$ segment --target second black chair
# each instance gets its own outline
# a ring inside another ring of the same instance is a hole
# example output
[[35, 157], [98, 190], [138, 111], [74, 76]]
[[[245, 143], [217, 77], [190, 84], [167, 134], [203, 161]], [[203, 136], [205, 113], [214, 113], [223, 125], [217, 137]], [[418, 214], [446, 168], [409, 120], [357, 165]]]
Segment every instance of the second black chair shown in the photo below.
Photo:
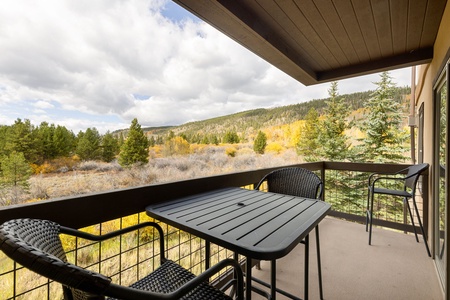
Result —
[[[323, 184], [320, 178], [312, 172], [306, 169], [298, 167], [292, 167], [288, 168], [284, 168], [273, 171], [262, 178], [255, 188], [259, 190], [265, 181], [267, 184], [267, 191], [277, 193], [313, 199], [321, 199], [322, 196]], [[318, 270], [320, 295], [320, 299], [323, 299], [322, 277], [321, 270], [320, 248], [319, 237], [319, 228], [317, 224], [315, 228]], [[276, 263], [272, 262], [273, 269]], [[308, 286], [305, 286], [305, 290], [307, 290]]]
[[[366, 231], [369, 231], [369, 245], [371, 245], [372, 233], [372, 227], [374, 207], [374, 194], [381, 194], [399, 197], [403, 198], [404, 205], [407, 207], [417, 242], [419, 241], [414, 223], [414, 218], [409, 203], [409, 199], [412, 199], [413, 204], [418, 222], [422, 233], [428, 256], [431, 257], [431, 253], [427, 242], [427, 238], [416, 202], [416, 189], [418, 180], [421, 174], [429, 168], [429, 164], [425, 163], [422, 164], [414, 165], [394, 173], [381, 172], [373, 173], [369, 176], [368, 185], [368, 193], [366, 219]], [[384, 187], [381, 183], [389, 183], [397, 182], [402, 184], [402, 187], [398, 189]], [[407, 175], [401, 175], [405, 173]]]

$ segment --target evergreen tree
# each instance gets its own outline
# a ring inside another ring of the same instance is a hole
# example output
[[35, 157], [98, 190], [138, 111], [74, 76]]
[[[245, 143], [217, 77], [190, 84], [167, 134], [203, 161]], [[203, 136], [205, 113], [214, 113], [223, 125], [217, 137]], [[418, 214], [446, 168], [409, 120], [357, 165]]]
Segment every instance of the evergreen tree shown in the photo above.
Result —
[[14, 151], [7, 156], [3, 156], [0, 162], [1, 180], [2, 184], [8, 186], [20, 186], [27, 187], [27, 181], [31, 174], [32, 170], [23, 153]]
[[299, 141], [296, 147], [298, 155], [303, 155], [306, 161], [317, 161], [319, 157], [318, 156], [318, 152], [319, 146], [318, 139], [320, 131], [319, 121], [319, 117], [317, 112], [313, 106], [309, 111], [305, 119], [305, 124], [299, 138]]
[[101, 140], [100, 135], [96, 128], [88, 128], [85, 133], [79, 134], [79, 137], [76, 150], [76, 154], [83, 160], [95, 160], [99, 158], [101, 152], [100, 148], [100, 144]]
[[156, 145], [156, 141], [153, 135], [152, 135], [149, 140], [149, 147], [154, 147]]
[[204, 145], [210, 144], [210, 142], [207, 135], [203, 136], [203, 137], [201, 141], [201, 144], [206, 144]]
[[121, 148], [124, 143], [125, 139], [122, 131], [120, 131], [119, 136], [118, 142], [119, 144], [119, 148]]
[[55, 128], [53, 124], [50, 125], [46, 122], [42, 122], [39, 127], [38, 130], [38, 134], [40, 138], [42, 145], [41, 155], [43, 160], [51, 159], [56, 157], [56, 151], [53, 139]]
[[[332, 82], [328, 91], [329, 97], [326, 102], [327, 106], [324, 111], [325, 115], [324, 119], [321, 123], [321, 130], [319, 134], [320, 152], [323, 159], [329, 161], [343, 161], [352, 159], [349, 149], [350, 145], [349, 139], [344, 131], [350, 127], [347, 120], [350, 113], [348, 104], [346, 105], [344, 98], [339, 96], [337, 82]], [[327, 201], [339, 210], [347, 210], [357, 214], [361, 211], [359, 205], [359, 197], [355, 197], [352, 193], [356, 187], [353, 180], [349, 180], [353, 173], [337, 170], [333, 171], [327, 171], [328, 176], [334, 179], [327, 182], [327, 192], [330, 196]]]
[[128, 136], [121, 148], [121, 151], [119, 157], [119, 164], [126, 167], [130, 166], [134, 164], [139, 163], [143, 164], [148, 163], [148, 150], [149, 142], [136, 118], [132, 122], [128, 132]]
[[10, 127], [5, 125], [0, 125], [0, 157], [7, 154], [6, 146], [7, 140], [8, 134], [9, 136]]
[[395, 89], [395, 85], [392, 80], [388, 72], [383, 72], [380, 76], [380, 81], [376, 82], [377, 87], [365, 104], [365, 108], [368, 113], [361, 126], [361, 130], [365, 133], [365, 138], [361, 139], [362, 144], [358, 147], [359, 159], [366, 162], [384, 163], [393, 162], [400, 162], [405, 160], [404, 154], [405, 148], [405, 144], [407, 137], [407, 133], [401, 130], [402, 119], [401, 118], [401, 108], [398, 102], [393, 100], [393, 94]]
[[224, 143], [228, 143], [232, 144], [239, 143], [240, 141], [238, 134], [237, 135], [236, 131], [227, 131], [224, 136], [223, 141]]
[[118, 152], [119, 148], [117, 139], [108, 131], [102, 138], [101, 147], [102, 152], [101, 156], [102, 160], [106, 162], [110, 162], [114, 159]]
[[253, 146], [253, 151], [254, 149], [255, 153], [262, 154], [264, 154], [266, 146], [267, 146], [267, 138], [266, 134], [261, 131], [259, 131], [256, 138], [255, 138]]
[[10, 128], [6, 137], [5, 150], [5, 154], [8, 155], [13, 152], [22, 153], [27, 161], [32, 162], [36, 162], [39, 158], [39, 153], [41, 150], [39, 137], [35, 128], [27, 118], [24, 122], [18, 118]]
[[175, 133], [171, 130], [170, 130], [166, 139], [166, 140], [170, 140], [174, 138], [175, 137]]
[[[370, 98], [365, 101], [364, 108], [367, 114], [360, 125], [360, 129], [365, 136], [359, 140], [361, 144], [356, 146], [357, 161], [379, 163], [393, 163], [405, 161], [405, 158], [403, 154], [406, 148], [407, 132], [401, 130], [402, 120], [402, 112], [399, 101], [394, 99], [395, 86], [388, 72], [383, 72], [380, 76], [380, 81], [376, 82], [377, 88], [372, 93]], [[401, 205], [393, 205], [392, 199], [381, 195], [377, 197], [377, 212], [388, 216], [397, 215], [401, 215], [403, 212]], [[358, 173], [354, 175], [352, 180], [356, 186], [347, 195], [355, 199], [361, 198], [361, 194], [366, 192], [366, 187], [362, 184], [367, 181], [367, 174]], [[386, 184], [384, 188], [393, 188], [393, 186]], [[358, 210], [358, 207], [352, 206], [354, 209]], [[359, 207], [360, 212], [363, 207]]]
[[56, 153], [56, 157], [61, 157], [68, 156], [75, 151], [76, 145], [76, 139], [74, 133], [66, 128], [66, 127], [58, 125], [55, 129], [54, 131], [53, 138], [53, 142]]
[[334, 161], [343, 161], [349, 158], [348, 155], [350, 144], [349, 139], [346, 135], [345, 130], [349, 129], [349, 125], [346, 118], [350, 115], [349, 107], [344, 103], [344, 98], [339, 96], [338, 89], [338, 82], [332, 82], [329, 90], [328, 91], [330, 97], [328, 101], [326, 101], [327, 105], [325, 112], [325, 117], [321, 125], [321, 130], [318, 139], [321, 146], [321, 155], [325, 160]]
[[214, 134], [212, 135], [211, 135], [210, 139], [209, 139], [212, 144], [217, 145], [219, 144], [219, 140], [217, 136]]

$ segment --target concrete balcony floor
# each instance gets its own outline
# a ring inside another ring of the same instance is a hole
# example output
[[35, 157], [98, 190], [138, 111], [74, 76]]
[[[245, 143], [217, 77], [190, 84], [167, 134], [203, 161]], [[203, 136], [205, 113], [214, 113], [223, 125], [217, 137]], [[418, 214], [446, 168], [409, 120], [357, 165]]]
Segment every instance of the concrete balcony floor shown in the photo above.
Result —
[[[417, 244], [413, 234], [405, 234], [384, 229], [373, 227], [372, 246], [368, 246], [368, 236], [363, 225], [327, 217], [320, 224], [320, 237], [322, 256], [322, 268], [325, 299], [443, 299], [439, 281], [433, 259], [428, 257], [422, 240]], [[277, 286], [293, 294], [303, 298], [303, 285], [304, 245], [299, 245], [288, 255], [277, 262]], [[319, 299], [316, 252], [315, 243], [315, 234], [310, 234], [310, 299]], [[253, 275], [268, 282], [270, 277], [270, 263], [264, 260], [261, 264], [261, 270], [254, 270]], [[264, 299], [257, 294], [253, 294], [253, 299]], [[277, 299], [288, 299], [278, 293]]]

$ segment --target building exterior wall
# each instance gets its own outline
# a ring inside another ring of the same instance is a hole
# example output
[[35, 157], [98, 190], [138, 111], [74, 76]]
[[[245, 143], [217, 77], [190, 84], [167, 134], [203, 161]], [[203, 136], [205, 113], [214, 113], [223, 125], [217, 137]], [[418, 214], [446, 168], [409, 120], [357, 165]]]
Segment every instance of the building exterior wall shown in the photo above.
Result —
[[[429, 186], [433, 187], [433, 152], [434, 136], [433, 132], [434, 124], [434, 119], [433, 87], [442, 70], [444, 63], [448, 60], [448, 56], [450, 52], [450, 4], [447, 4], [442, 19], [434, 47], [434, 54], [432, 62], [428, 64], [419, 66], [417, 69], [416, 104], [417, 110], [423, 103], [424, 107], [424, 157], [424, 162], [430, 163], [431, 166], [429, 180]], [[430, 188], [429, 191], [429, 217], [430, 223], [428, 235], [430, 243], [434, 249], [434, 236], [433, 232], [434, 216], [434, 205], [433, 188]], [[446, 294], [444, 298], [449, 300], [449, 296], [448, 278], [445, 286]], [[448, 275], [448, 269], [449, 261], [447, 258], [446, 272]], [[449, 206], [447, 203], [447, 215], [449, 215]], [[447, 150], [450, 148], [447, 144]], [[448, 238], [448, 229], [447, 236]]]

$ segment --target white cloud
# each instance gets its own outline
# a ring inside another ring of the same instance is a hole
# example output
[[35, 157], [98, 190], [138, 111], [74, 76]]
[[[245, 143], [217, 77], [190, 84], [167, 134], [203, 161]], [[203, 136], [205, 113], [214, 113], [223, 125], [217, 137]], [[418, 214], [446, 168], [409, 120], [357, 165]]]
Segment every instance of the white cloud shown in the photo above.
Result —
[[[12, 103], [32, 102], [39, 110], [31, 111], [22, 108], [22, 118], [35, 118], [34, 123], [45, 118], [54, 118], [72, 128], [101, 127], [105, 129], [124, 128], [135, 116], [143, 126], [154, 126], [183, 123], [188, 121], [204, 119], [254, 108], [286, 105], [311, 99], [326, 97], [329, 84], [306, 87], [270, 65], [208, 25], [193, 18], [182, 18], [174, 21], [162, 15], [161, 10], [174, 5], [166, 0], [103, 0], [93, 1], [47, 0], [43, 1], [3, 0], [0, 12], [0, 106], [7, 105], [12, 110]], [[372, 88], [376, 77], [368, 77], [364, 80], [352, 79], [340, 82], [340, 94]], [[114, 121], [106, 120], [103, 124], [97, 116], [117, 116]], [[77, 118], [64, 119], [63, 114], [71, 115], [75, 111], [80, 114]], [[59, 109], [62, 115], [56, 118], [54, 113], [48, 113], [52, 109]], [[98, 121], [83, 121], [84, 116]], [[400, 78], [404, 77], [404, 71], [399, 73]]]
[[35, 107], [39, 109], [47, 109], [54, 108], [54, 105], [49, 102], [45, 101], [38, 101], [34, 104], [34, 108]]

